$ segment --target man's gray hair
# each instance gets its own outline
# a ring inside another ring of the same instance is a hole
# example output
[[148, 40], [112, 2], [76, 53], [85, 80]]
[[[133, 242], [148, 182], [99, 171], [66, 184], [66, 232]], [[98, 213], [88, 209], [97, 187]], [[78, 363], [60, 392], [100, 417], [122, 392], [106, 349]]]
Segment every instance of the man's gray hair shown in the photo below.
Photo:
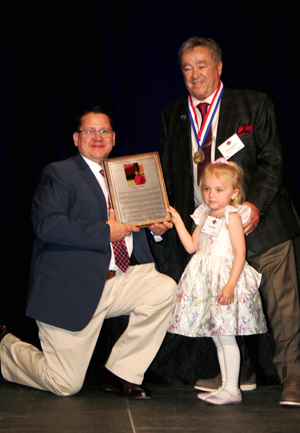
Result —
[[180, 67], [182, 67], [181, 58], [182, 55], [184, 51], [193, 49], [196, 47], [201, 46], [209, 49], [211, 53], [211, 57], [217, 65], [222, 59], [222, 51], [220, 47], [213, 39], [200, 37], [191, 37], [183, 43], [178, 53]]

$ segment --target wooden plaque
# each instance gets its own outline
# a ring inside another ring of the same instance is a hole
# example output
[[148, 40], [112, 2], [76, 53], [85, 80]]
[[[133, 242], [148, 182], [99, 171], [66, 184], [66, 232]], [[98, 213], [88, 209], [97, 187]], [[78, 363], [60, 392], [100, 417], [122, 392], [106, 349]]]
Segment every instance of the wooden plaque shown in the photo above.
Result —
[[111, 205], [115, 212], [116, 220], [123, 223], [132, 224], [139, 227], [146, 227], [156, 222], [171, 221], [171, 216], [166, 210], [169, 204], [158, 152], [107, 159], [102, 162], [108, 188]]

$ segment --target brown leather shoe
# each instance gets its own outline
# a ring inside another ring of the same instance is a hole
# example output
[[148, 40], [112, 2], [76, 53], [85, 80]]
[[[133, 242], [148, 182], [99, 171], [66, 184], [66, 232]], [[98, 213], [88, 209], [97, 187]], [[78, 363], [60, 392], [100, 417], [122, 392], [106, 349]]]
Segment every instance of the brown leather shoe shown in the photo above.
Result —
[[208, 392], [212, 392], [215, 391], [222, 386], [222, 379], [221, 374], [218, 374], [216, 377], [208, 379], [199, 379], [194, 386], [195, 389]]
[[298, 377], [290, 376], [284, 380], [284, 386], [279, 404], [281, 405], [294, 406], [300, 406], [300, 378]]
[[[215, 377], [210, 379], [199, 379], [194, 386], [195, 389], [208, 392], [212, 392], [216, 390], [222, 386], [222, 379], [221, 374], [220, 374]], [[256, 384], [256, 376], [254, 372], [251, 377], [243, 382], [240, 382], [240, 389], [243, 391], [250, 391], [256, 389], [257, 385]]]
[[0, 321], [0, 343], [4, 337], [8, 332], [8, 331], [5, 325]]
[[122, 379], [115, 375], [105, 367], [101, 367], [100, 374], [99, 385], [102, 390], [109, 391], [115, 391], [124, 397], [127, 397], [137, 399], [151, 399], [152, 397], [150, 391], [142, 388], [139, 385], [133, 384]]

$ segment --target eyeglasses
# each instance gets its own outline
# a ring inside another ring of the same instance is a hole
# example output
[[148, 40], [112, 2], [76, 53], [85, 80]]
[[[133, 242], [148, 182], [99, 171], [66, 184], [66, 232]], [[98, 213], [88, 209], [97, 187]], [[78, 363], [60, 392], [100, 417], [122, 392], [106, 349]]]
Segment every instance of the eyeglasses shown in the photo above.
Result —
[[94, 138], [98, 132], [100, 135], [103, 139], [107, 139], [111, 137], [113, 132], [114, 131], [106, 129], [98, 130], [93, 129], [90, 129], [86, 130], [78, 131], [78, 133], [83, 133], [83, 135], [90, 138]]

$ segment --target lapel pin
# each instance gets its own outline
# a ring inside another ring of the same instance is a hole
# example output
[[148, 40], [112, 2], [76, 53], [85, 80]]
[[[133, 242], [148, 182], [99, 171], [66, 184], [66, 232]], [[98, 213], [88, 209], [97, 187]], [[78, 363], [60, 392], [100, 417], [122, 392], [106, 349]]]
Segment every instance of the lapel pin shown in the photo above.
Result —
[[185, 121], [186, 119], [186, 115], [181, 115], [181, 121]]

